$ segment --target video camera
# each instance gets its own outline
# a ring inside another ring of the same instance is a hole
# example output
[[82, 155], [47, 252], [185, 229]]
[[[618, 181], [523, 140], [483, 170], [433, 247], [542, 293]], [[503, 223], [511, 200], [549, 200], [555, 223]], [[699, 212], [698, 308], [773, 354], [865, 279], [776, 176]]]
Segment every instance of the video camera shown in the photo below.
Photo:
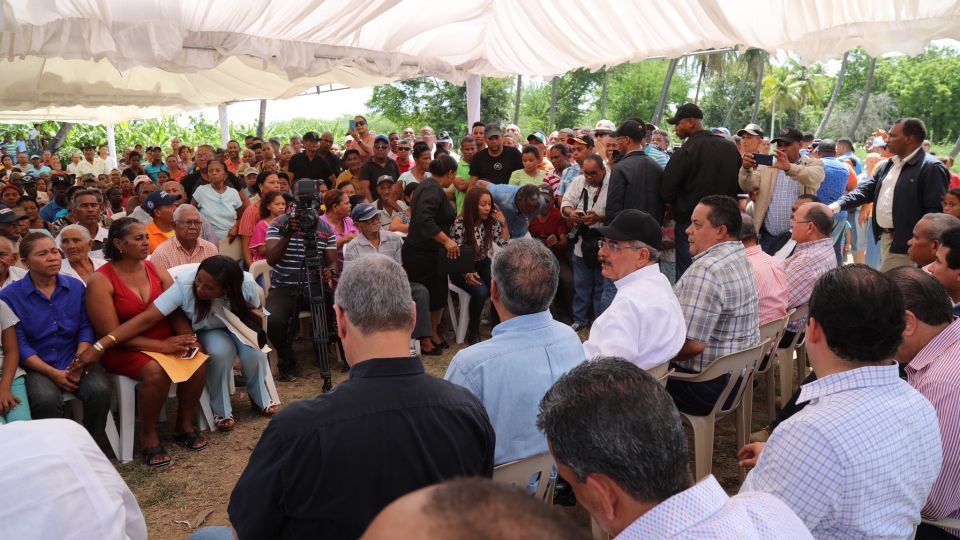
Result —
[[299, 226], [300, 231], [306, 234], [316, 233], [319, 222], [320, 216], [318, 211], [320, 204], [318, 197], [318, 181], [314, 179], [310, 179], [304, 178], [297, 181], [295, 189], [296, 197], [293, 203], [293, 210], [290, 217], [296, 220]]

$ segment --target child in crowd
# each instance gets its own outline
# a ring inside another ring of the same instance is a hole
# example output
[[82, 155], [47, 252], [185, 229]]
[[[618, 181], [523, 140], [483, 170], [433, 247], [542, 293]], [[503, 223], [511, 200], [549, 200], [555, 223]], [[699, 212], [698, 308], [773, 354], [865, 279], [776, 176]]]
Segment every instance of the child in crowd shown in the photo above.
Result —
[[545, 182], [546, 174], [540, 167], [541, 159], [540, 153], [536, 146], [532, 145], [525, 145], [522, 150], [522, 159], [523, 169], [513, 171], [509, 180], [510, 185], [522, 186], [527, 184], [540, 185]]
[[0, 301], [0, 344], [3, 348], [0, 352], [0, 425], [19, 420], [30, 420], [31, 418], [25, 383], [25, 371], [18, 366], [20, 358], [15, 326], [20, 320], [4, 301]]
[[948, 191], [945, 196], [942, 204], [943, 212], [954, 216], [960, 218], [960, 189], [954, 188]]

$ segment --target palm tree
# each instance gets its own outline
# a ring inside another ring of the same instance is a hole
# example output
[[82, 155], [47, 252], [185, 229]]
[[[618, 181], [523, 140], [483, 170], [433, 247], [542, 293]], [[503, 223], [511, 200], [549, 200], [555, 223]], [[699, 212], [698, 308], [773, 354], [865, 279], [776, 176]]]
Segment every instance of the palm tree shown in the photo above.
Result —
[[759, 109], [764, 79], [764, 73], [767, 61], [767, 57], [765, 52], [761, 51], [759, 56], [761, 56], [758, 60], [759, 68], [757, 73], [753, 104], [750, 123], [756, 123], [758, 118]]
[[259, 113], [258, 123], [256, 133], [257, 138], [262, 140], [264, 135], [266, 115], [267, 100], [260, 100], [260, 104]]
[[814, 134], [815, 139], [819, 137], [821, 132], [825, 129], [828, 123], [840, 91], [847, 66], [848, 61], [849, 51], [846, 51], [843, 56], [839, 72], [838, 72], [833, 90], [822, 119]]
[[513, 120], [512, 124], [518, 124], [519, 120], [520, 105], [521, 97], [521, 90], [522, 78], [519, 74], [516, 78], [516, 88], [514, 109]]
[[715, 51], [713, 52], [707, 52], [695, 53], [688, 57], [699, 72], [698, 80], [695, 93], [694, 103], [698, 103], [702, 84], [707, 75], [711, 76], [722, 75], [728, 61], [733, 59], [735, 54], [731, 51]]
[[788, 66], [783, 66], [774, 70], [772, 74], [767, 76], [764, 80], [762, 93], [765, 107], [771, 111], [771, 121], [770, 134], [774, 133], [775, 122], [777, 110], [786, 111], [799, 109], [802, 103], [805, 81], [796, 78]]
[[670, 86], [671, 81], [676, 70], [680, 58], [674, 58], [669, 63], [657, 104], [651, 119], [652, 124], [658, 125], [663, 114]]
[[[863, 94], [854, 120], [848, 134], [851, 139], [856, 140], [856, 132], [863, 118], [870, 94], [871, 94], [877, 60], [876, 57], [873, 57], [869, 66]], [[955, 148], [951, 155], [955, 154], [957, 149]]]
[[763, 69], [763, 64], [765, 60], [763, 51], [759, 49], [749, 49], [737, 58], [737, 63], [741, 68], [742, 74], [739, 79], [736, 91], [726, 111], [721, 126], [728, 126], [734, 111], [746, 86], [747, 78], [754, 77], [754, 73], [761, 73]]

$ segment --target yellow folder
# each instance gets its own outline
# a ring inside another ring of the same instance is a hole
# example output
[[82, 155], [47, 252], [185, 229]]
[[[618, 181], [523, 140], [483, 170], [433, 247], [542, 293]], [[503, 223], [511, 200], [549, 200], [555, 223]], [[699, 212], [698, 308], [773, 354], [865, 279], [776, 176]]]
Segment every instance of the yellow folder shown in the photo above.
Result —
[[192, 359], [186, 359], [164, 353], [143, 351], [143, 353], [155, 359], [161, 366], [170, 378], [173, 383], [180, 383], [188, 380], [205, 361], [209, 356], [199, 351]]

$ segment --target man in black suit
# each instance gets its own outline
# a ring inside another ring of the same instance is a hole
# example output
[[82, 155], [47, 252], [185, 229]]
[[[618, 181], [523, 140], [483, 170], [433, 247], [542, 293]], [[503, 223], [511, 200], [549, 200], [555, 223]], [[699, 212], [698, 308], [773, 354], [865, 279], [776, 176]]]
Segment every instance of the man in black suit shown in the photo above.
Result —
[[907, 254], [909, 241], [914, 227], [924, 214], [941, 211], [943, 199], [949, 184], [949, 172], [939, 160], [925, 152], [921, 146], [927, 135], [924, 123], [918, 118], [903, 118], [896, 121], [889, 134], [887, 146], [894, 156], [879, 165], [872, 176], [860, 184], [856, 189], [830, 205], [832, 210], [850, 210], [867, 203], [875, 203], [871, 223], [876, 237], [880, 238], [882, 255], [881, 272], [900, 266], [912, 266], [912, 262]]

